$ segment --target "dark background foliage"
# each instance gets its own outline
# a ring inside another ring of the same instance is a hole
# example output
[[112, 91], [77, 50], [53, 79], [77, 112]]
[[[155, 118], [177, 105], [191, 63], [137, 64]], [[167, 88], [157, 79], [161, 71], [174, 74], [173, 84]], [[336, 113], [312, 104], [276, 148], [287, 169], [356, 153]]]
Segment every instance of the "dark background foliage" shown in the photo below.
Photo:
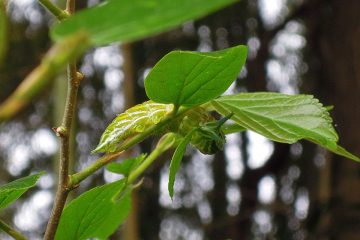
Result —
[[[255, 91], [277, 91], [290, 94], [301, 93], [313, 94], [325, 104], [336, 106], [331, 112], [343, 146], [360, 156], [359, 124], [360, 120], [360, 14], [360, 2], [356, 0], [341, 1], [337, 0], [245, 0], [196, 22], [190, 22], [172, 31], [134, 43], [122, 45], [117, 44], [88, 51], [78, 66], [87, 78], [82, 82], [73, 148], [73, 169], [78, 170], [97, 157], [89, 153], [96, 145], [103, 130], [116, 115], [128, 107], [147, 100], [143, 84], [144, 76], [162, 56], [174, 49], [209, 51], [242, 44], [249, 45], [249, 55], [246, 67], [228, 92]], [[246, 132], [229, 136], [226, 151], [217, 153], [214, 157], [202, 155], [190, 148], [175, 185], [176, 193], [172, 204], [166, 192], [167, 171], [170, 154], [166, 154], [149, 169], [144, 178], [143, 184], [133, 196], [133, 211], [127, 223], [112, 239], [215, 239], [358, 239], [360, 234], [360, 171], [359, 164], [331, 154], [308, 142], [297, 143], [292, 146], [270, 142], [253, 133]], [[31, 105], [12, 120], [0, 125], [0, 180], [1, 184], [43, 169], [48, 171], [36, 187], [9, 209], [2, 213], [1, 217], [9, 220], [32, 239], [40, 239], [50, 211], [56, 179], [57, 141], [50, 129], [58, 124], [61, 118], [64, 96], [65, 75], [59, 75]], [[39, 62], [51, 43], [48, 37], [48, 28], [53, 20], [36, 2], [30, 1], [9, 1], [9, 12], [11, 16], [10, 45], [7, 58], [0, 70], [0, 101], [4, 100]], [[117, 177], [102, 169], [82, 184], [75, 194]], [[132, 151], [129, 155], [150, 151], [154, 143], [151, 138]], [[77, 1], [79, 9], [95, 2]], [[7, 239], [0, 233], [0, 239]]]

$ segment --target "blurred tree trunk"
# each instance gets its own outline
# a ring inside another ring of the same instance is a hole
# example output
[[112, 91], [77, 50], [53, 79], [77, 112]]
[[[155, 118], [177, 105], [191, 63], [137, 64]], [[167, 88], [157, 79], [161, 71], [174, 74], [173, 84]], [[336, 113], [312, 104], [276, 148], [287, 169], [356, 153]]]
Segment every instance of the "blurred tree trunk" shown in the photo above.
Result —
[[226, 212], [227, 201], [226, 196], [226, 186], [228, 180], [226, 174], [226, 164], [225, 157], [223, 152], [220, 152], [215, 155], [213, 166], [214, 180], [214, 188], [211, 193], [209, 198], [211, 206], [213, 218], [215, 223], [211, 227], [208, 232], [209, 239], [215, 240], [220, 239], [225, 236], [228, 237], [224, 231], [223, 227], [217, 227], [223, 225], [223, 221], [219, 222], [220, 219], [224, 220], [227, 217]]
[[[360, 154], [360, 139], [359, 135], [360, 109], [360, 50], [359, 46], [360, 40], [360, 2], [357, 0], [350, 0], [345, 2], [340, 0], [332, 0], [325, 10], [326, 16], [320, 19], [321, 33], [318, 39], [320, 48], [320, 59], [324, 76], [320, 77], [326, 79], [320, 87], [322, 92], [326, 91], [328, 97], [327, 101], [335, 106], [333, 113], [338, 132], [342, 133], [340, 137], [342, 145], [352, 152], [359, 156]], [[360, 233], [360, 165], [356, 163], [341, 157], [334, 156], [331, 163], [332, 173], [332, 196], [330, 204], [330, 213], [331, 219], [327, 231], [328, 235], [332, 239], [347, 239], [345, 240], [359, 239]]]
[[[125, 109], [130, 108], [135, 105], [135, 100], [134, 93], [135, 83], [133, 63], [132, 50], [132, 44], [122, 44], [121, 48], [124, 59], [123, 67], [124, 77], [124, 83], [123, 83], [125, 103]], [[138, 215], [138, 206], [137, 193], [134, 191], [132, 194], [132, 207], [128, 218], [126, 222], [122, 231], [122, 235], [123, 239], [134, 240], [140, 239], [139, 238]], [[120, 237], [116, 239], [121, 239]]]

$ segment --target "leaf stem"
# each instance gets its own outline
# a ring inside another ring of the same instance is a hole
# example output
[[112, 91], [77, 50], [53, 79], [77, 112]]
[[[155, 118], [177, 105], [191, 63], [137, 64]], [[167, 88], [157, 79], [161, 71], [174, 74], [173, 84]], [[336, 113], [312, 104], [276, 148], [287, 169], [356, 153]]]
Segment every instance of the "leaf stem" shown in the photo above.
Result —
[[105, 155], [100, 158], [92, 164], [87, 167], [81, 171], [77, 173], [70, 176], [69, 187], [71, 189], [76, 188], [79, 184], [79, 183], [85, 179], [93, 173], [108, 163], [118, 158], [123, 152], [124, 151], [122, 151], [114, 153]]
[[[66, 98], [65, 109], [61, 126], [55, 130], [60, 139], [60, 156], [59, 179], [54, 205], [52, 211], [46, 230], [44, 237], [44, 240], [50, 240], [54, 239], [63, 209], [64, 209], [67, 197], [71, 189], [69, 187], [69, 174], [70, 152], [70, 139], [72, 124], [75, 113], [78, 92], [80, 83], [83, 78], [82, 74], [77, 72], [76, 60], [74, 60], [69, 63], [67, 68], [68, 78], [67, 96]], [[73, 14], [75, 10], [75, 0], [67, 0], [67, 10], [69, 14]]]
[[178, 105], [174, 105], [174, 107], [171, 114], [172, 116], [176, 116], [176, 115], [179, 110], [180, 106]]
[[63, 20], [69, 17], [70, 16], [68, 12], [63, 10], [57, 6], [49, 0], [38, 0], [43, 6], [59, 20]]
[[25, 240], [28, 239], [19, 232], [13, 228], [9, 225], [4, 222], [0, 219], [0, 229], [2, 230], [12, 237], [16, 240]]
[[131, 172], [128, 178], [128, 183], [131, 183], [137, 179], [150, 165], [150, 164], [164, 152], [166, 151], [174, 145], [176, 141], [176, 138], [173, 133], [170, 133], [166, 135], [161, 139], [156, 147], [144, 161], [135, 170]]
[[127, 150], [135, 145], [139, 143], [164, 126], [179, 117], [183, 115], [188, 109], [184, 108], [180, 108], [175, 116], [171, 114], [157, 124], [150, 127], [148, 129], [125, 142], [121, 145], [116, 153], [107, 154], [100, 158], [90, 165], [84, 169], [77, 173], [70, 175], [70, 179], [69, 186], [70, 189], [76, 187], [79, 183], [85, 179], [93, 173], [113, 160], [115, 160], [122, 152]]

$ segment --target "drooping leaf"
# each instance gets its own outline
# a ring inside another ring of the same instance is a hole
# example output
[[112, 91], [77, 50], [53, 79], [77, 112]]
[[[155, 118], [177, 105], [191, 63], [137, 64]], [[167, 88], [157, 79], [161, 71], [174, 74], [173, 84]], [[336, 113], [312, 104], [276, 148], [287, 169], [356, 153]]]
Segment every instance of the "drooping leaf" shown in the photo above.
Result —
[[334, 153], [347, 158], [351, 159], [355, 161], [360, 162], [360, 158], [349, 152], [345, 149], [339, 145], [327, 145], [329, 146], [324, 145], [320, 142], [316, 140], [312, 139], [306, 139], [313, 142], [319, 145], [320, 145]]
[[187, 134], [179, 144], [175, 151], [170, 163], [169, 174], [168, 189], [170, 197], [173, 198], [174, 192], [174, 186], [176, 175], [180, 167], [183, 156], [186, 150], [187, 145], [190, 143], [192, 136], [195, 131], [192, 131]]
[[124, 180], [120, 180], [115, 182], [91, 189], [69, 203], [65, 208], [62, 214], [56, 234], [55, 240], [61, 240], [65, 239], [70, 240], [83, 240], [91, 238], [102, 239], [107, 239], [126, 218], [129, 212], [131, 206], [130, 191], [126, 189], [124, 194], [119, 196], [119, 193], [125, 188]]
[[107, 165], [106, 169], [111, 172], [123, 175], [123, 176], [128, 177], [128, 176], [132, 170], [138, 166], [145, 158], [146, 156], [146, 154], [142, 154], [138, 156], [133, 158], [126, 159], [119, 163], [117, 163], [113, 162]]
[[145, 89], [148, 97], [155, 102], [164, 103], [171, 103], [177, 106], [194, 106], [199, 105], [215, 98], [222, 94], [231, 84], [235, 80], [246, 60], [247, 49], [244, 45], [231, 48], [220, 51], [207, 53], [183, 51], [175, 51], [171, 52], [162, 58], [153, 68], [145, 80]]
[[353, 155], [337, 145], [338, 136], [332, 125], [332, 120], [328, 112], [317, 99], [310, 95], [289, 95], [277, 93], [241, 93], [239, 94], [221, 97], [213, 101], [212, 104], [219, 113], [226, 115], [230, 113], [234, 114], [232, 118], [235, 122], [247, 129], [254, 131], [272, 140], [290, 144], [302, 139], [306, 139], [316, 143], [336, 153], [354, 160], [359, 161], [359, 158]]
[[58, 40], [79, 31], [84, 31], [88, 33], [94, 45], [103, 45], [118, 41], [125, 42], [137, 40], [168, 30], [177, 26], [188, 20], [199, 18], [233, 3], [238, 0], [182, 0], [181, 2], [170, 0], [134, 0], [130, 1], [118, 0], [114, 0], [101, 3], [94, 7], [77, 12], [76, 14], [58, 24], [52, 29], [51, 34], [53, 39]]
[[172, 111], [174, 105], [156, 103], [151, 101], [148, 101], [141, 104], [135, 106], [127, 110], [116, 117], [111, 124], [107, 127], [102, 136], [100, 142], [96, 148], [93, 152], [112, 152], [116, 151], [119, 142], [131, 135], [142, 132], [150, 126], [154, 125], [158, 123]]
[[6, 207], [16, 200], [30, 188], [35, 186], [36, 183], [40, 176], [44, 174], [44, 172], [41, 172], [36, 174], [19, 179], [4, 185], [0, 187], [0, 210]]

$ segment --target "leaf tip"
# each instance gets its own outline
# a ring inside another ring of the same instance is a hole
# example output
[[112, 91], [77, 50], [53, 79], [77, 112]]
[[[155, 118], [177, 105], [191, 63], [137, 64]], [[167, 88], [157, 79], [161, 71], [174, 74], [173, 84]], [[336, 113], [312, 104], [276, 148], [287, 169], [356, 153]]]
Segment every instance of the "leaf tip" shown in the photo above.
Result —
[[360, 163], [360, 158], [346, 150], [346, 149], [338, 145], [336, 149], [333, 152], [342, 156], [350, 159]]
[[171, 199], [172, 202], [173, 200], [174, 192], [173, 185], [172, 183], [171, 185], [169, 180], [168, 189], [169, 195]]
[[91, 154], [101, 153], [102, 152], [102, 148], [99, 144], [96, 148], [91, 151]]
[[90, 152], [93, 154], [99, 153], [110, 152], [108, 153], [112, 152], [107, 145], [107, 144], [102, 143], [100, 142], [96, 147], [95, 149]]
[[39, 177], [40, 177], [46, 173], [46, 171], [41, 171], [35, 174], [36, 175]]
[[95, 149], [91, 151], [91, 155], [92, 154], [100, 153], [101, 151], [102, 150], [98, 147], [95, 148]]

